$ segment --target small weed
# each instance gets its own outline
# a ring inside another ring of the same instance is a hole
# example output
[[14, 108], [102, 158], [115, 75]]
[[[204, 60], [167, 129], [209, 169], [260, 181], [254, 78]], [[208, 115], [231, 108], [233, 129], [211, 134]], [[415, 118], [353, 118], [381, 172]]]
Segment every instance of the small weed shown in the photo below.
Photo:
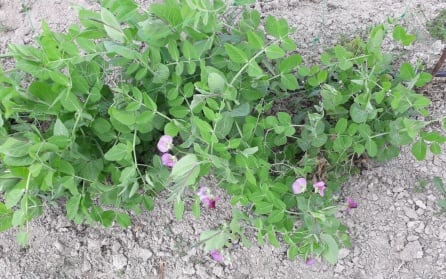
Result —
[[439, 13], [439, 15], [432, 20], [427, 24], [427, 28], [431, 36], [436, 39], [440, 40], [445, 41], [446, 37], [446, 8]]
[[14, 28], [3, 23], [0, 23], [0, 33], [6, 33], [14, 30]]

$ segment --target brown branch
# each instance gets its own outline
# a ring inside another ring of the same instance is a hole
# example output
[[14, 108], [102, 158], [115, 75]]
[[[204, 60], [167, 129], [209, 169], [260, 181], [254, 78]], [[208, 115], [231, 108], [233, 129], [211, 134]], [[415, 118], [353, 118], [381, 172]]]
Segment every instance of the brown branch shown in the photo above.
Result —
[[438, 61], [437, 62], [431, 73], [432, 73], [432, 76], [435, 77], [439, 70], [440, 70], [446, 59], [446, 47], [445, 47], [442, 52], [442, 54]]

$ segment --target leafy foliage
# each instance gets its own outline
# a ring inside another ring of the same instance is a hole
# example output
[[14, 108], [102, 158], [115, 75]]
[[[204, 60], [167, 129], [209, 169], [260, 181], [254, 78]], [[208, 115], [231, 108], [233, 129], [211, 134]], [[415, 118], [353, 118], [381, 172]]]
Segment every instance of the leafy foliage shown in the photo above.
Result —
[[[6, 193], [4, 203], [0, 203], [0, 228], [25, 227], [26, 222], [41, 214], [43, 203], [61, 199], [66, 201], [67, 218], [76, 222], [97, 222], [109, 227], [115, 222], [124, 227], [131, 226], [131, 219], [122, 209], [137, 212], [154, 209], [153, 196], [168, 187], [177, 219], [181, 219], [188, 202], [184, 193], [196, 189], [199, 178], [212, 173], [226, 191], [232, 196], [231, 204], [246, 206], [247, 211], [234, 211], [232, 222], [221, 230], [204, 232], [201, 238], [207, 250], [221, 249], [239, 238], [248, 245], [244, 232], [247, 227], [256, 227], [260, 245], [267, 239], [274, 246], [279, 246], [278, 235], [289, 245], [289, 258], [319, 256], [334, 264], [340, 245], [349, 245], [346, 229], [334, 215], [338, 208], [334, 203], [345, 174], [350, 173], [354, 159], [365, 157], [387, 160], [398, 155], [400, 146], [414, 143], [412, 151], [417, 160], [425, 158], [427, 151], [438, 154], [445, 137], [437, 133], [421, 132], [428, 123], [413, 117], [418, 115], [427, 116], [428, 99], [414, 90], [430, 81], [432, 76], [405, 62], [395, 73], [390, 54], [382, 53], [381, 44], [389, 32], [406, 46], [414, 40], [400, 25], [392, 31], [382, 24], [374, 28], [367, 42], [358, 42], [354, 51], [337, 45], [322, 55], [320, 66], [303, 66], [301, 55], [295, 53], [296, 45], [289, 36], [292, 29], [285, 20], [267, 16], [263, 30], [259, 12], [240, 5], [251, 1], [237, 1], [230, 5], [223, 1], [173, 0], [152, 4], [148, 12], [140, 13], [132, 0], [104, 0], [100, 12], [80, 9], [79, 17], [82, 26], [72, 25], [66, 33], [52, 32], [45, 24], [35, 46], [10, 45], [10, 54], [15, 60], [15, 68], [0, 72], [0, 191]], [[175, 138], [174, 153], [179, 159], [171, 170], [166, 167], [156, 149], [157, 141], [164, 134]], [[324, 180], [328, 187], [324, 196], [308, 190], [299, 195], [293, 194], [291, 186], [296, 177], [304, 177], [313, 182]], [[192, 208], [196, 216], [200, 215], [199, 204], [195, 198]]]

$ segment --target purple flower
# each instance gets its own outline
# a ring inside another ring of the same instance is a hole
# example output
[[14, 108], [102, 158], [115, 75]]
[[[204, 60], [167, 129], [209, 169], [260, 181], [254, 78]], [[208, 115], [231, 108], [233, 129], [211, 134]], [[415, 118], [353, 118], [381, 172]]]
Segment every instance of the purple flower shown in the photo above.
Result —
[[324, 196], [324, 192], [326, 188], [325, 183], [322, 181], [320, 181], [313, 184], [314, 189], [315, 187], [316, 192], [318, 192], [320, 196]]
[[169, 151], [173, 146], [173, 139], [171, 136], [167, 135], [162, 135], [164, 136], [161, 136], [157, 144], [157, 147], [159, 151], [165, 153]]
[[197, 193], [197, 194], [200, 198], [201, 199], [210, 195], [210, 191], [208, 187], [202, 186], [204, 187], [201, 187]]
[[223, 256], [221, 254], [218, 250], [211, 250], [210, 253], [211, 258], [216, 261], [219, 262], [223, 262], [224, 260]]
[[356, 201], [354, 201], [350, 196], [347, 200], [349, 210], [350, 209], [357, 208], [358, 205]]
[[305, 178], [298, 178], [297, 181], [296, 179], [292, 185], [293, 192], [294, 194], [298, 194], [302, 193], [306, 190], [307, 182]]
[[316, 259], [312, 257], [308, 258], [306, 260], [306, 265], [310, 266], [315, 264], [316, 263]]
[[201, 199], [202, 203], [206, 205], [208, 208], [215, 209], [216, 207], [216, 200], [215, 198], [205, 197]]
[[177, 158], [169, 153], [165, 153], [161, 156], [162, 164], [165, 166], [169, 167], [173, 167], [177, 161]]
[[202, 203], [208, 207], [208, 208], [215, 209], [216, 207], [216, 202], [218, 199], [219, 198], [215, 198], [211, 193], [208, 187], [202, 186], [197, 193]]

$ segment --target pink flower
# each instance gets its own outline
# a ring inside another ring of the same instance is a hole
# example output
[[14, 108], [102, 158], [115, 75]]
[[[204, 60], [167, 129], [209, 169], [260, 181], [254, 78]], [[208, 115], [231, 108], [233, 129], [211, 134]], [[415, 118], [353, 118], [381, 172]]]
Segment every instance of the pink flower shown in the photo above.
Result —
[[202, 186], [197, 193], [202, 203], [208, 207], [208, 208], [215, 209], [216, 207], [216, 202], [218, 199], [219, 198], [215, 198], [211, 193], [208, 187]]
[[357, 208], [358, 205], [356, 201], [354, 201], [350, 196], [347, 200], [349, 210], [350, 209]]
[[157, 144], [157, 147], [159, 151], [165, 153], [172, 149], [173, 145], [173, 139], [171, 136], [167, 135], [162, 135], [164, 136], [161, 136]]
[[219, 262], [223, 262], [224, 260], [223, 256], [221, 254], [218, 250], [211, 250], [210, 253], [211, 258], [216, 261]]
[[161, 157], [162, 164], [165, 166], [169, 167], [173, 167], [177, 161], [177, 158], [169, 153], [164, 153]]
[[315, 187], [316, 192], [318, 192], [320, 196], [324, 196], [324, 192], [326, 188], [325, 183], [322, 181], [320, 181], [313, 184], [314, 189]]
[[206, 205], [208, 208], [215, 209], [216, 207], [216, 200], [215, 198], [205, 197], [201, 199], [202, 203]]
[[293, 192], [295, 194], [299, 194], [305, 192], [307, 184], [307, 182], [305, 178], [297, 178], [299, 179], [295, 180], [292, 186]]
[[306, 260], [306, 265], [310, 266], [315, 264], [316, 263], [316, 259], [312, 257], [308, 258]]

